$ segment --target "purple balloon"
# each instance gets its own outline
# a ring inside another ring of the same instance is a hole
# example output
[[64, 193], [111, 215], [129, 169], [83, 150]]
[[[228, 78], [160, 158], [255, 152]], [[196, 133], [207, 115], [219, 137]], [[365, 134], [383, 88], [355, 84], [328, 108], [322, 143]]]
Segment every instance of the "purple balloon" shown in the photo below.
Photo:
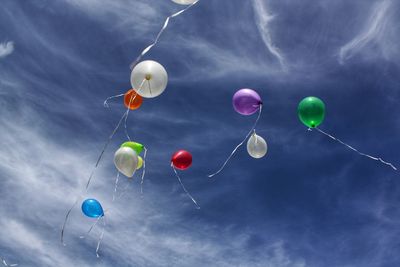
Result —
[[235, 110], [239, 113], [243, 115], [251, 115], [258, 111], [262, 102], [261, 98], [257, 92], [251, 89], [240, 89], [234, 94], [233, 99], [233, 105]]

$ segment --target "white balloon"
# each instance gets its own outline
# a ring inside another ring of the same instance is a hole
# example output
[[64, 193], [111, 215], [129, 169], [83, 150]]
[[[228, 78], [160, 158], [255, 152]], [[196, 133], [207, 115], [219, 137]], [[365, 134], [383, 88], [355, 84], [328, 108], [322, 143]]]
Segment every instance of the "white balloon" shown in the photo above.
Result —
[[165, 69], [162, 65], [155, 61], [150, 60], [146, 60], [141, 62], [134, 67], [131, 73], [131, 84], [134, 89], [137, 93], [143, 97], [148, 98], [152, 98], [158, 96], [163, 93], [167, 85], [168, 81], [168, 75]]
[[178, 4], [185, 5], [189, 5], [194, 3], [198, 0], [171, 0], [174, 2]]
[[114, 163], [119, 172], [123, 174], [128, 177], [132, 177], [134, 174], [138, 165], [138, 156], [137, 154], [132, 148], [128, 147], [121, 147], [115, 152], [114, 159]]
[[249, 139], [247, 143], [247, 150], [250, 156], [251, 156], [254, 158], [261, 158], [265, 156], [267, 152], [267, 148], [268, 149], [266, 141], [260, 136], [255, 133], [253, 133], [253, 134]]

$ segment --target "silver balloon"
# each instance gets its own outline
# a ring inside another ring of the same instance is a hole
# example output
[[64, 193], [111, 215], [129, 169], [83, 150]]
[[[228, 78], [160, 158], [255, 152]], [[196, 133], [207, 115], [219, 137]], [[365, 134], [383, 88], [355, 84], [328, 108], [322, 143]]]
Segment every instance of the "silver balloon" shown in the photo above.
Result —
[[168, 75], [165, 69], [162, 65], [155, 61], [150, 60], [146, 60], [141, 62], [134, 67], [131, 73], [131, 84], [134, 89], [137, 93], [143, 97], [147, 98], [151, 98], [156, 97], [163, 93], [166, 88], [168, 81]]
[[268, 149], [266, 141], [260, 136], [255, 133], [253, 133], [251, 137], [248, 139], [247, 146], [247, 150], [250, 156], [254, 158], [261, 158], [265, 156], [267, 152], [267, 148]]
[[128, 147], [121, 147], [115, 152], [114, 159], [114, 163], [119, 172], [128, 177], [132, 177], [134, 174], [137, 168], [139, 160], [137, 154], [132, 148]]
[[178, 4], [185, 5], [189, 5], [194, 3], [198, 0], [171, 0], [174, 2]]

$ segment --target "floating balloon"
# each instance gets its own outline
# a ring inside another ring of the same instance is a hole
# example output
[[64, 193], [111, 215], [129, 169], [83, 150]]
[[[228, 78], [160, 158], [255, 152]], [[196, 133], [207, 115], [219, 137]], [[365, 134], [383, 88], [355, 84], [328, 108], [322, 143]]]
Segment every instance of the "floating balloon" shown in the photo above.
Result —
[[83, 213], [87, 216], [93, 218], [98, 218], [104, 216], [104, 212], [100, 202], [95, 199], [86, 199], [82, 204], [81, 208]]
[[254, 132], [259, 120], [261, 116], [263, 104], [261, 98], [257, 92], [251, 89], [245, 88], [246, 89], [241, 89], [236, 92], [233, 97], [233, 101], [232, 101], [234, 109], [239, 113], [243, 115], [251, 115], [258, 111], [258, 115], [256, 120], [253, 126], [242, 141], [236, 146], [228, 157], [222, 165], [219, 170], [212, 174], [207, 176], [211, 178], [221, 172], [232, 157], [236, 152], [245, 142], [248, 139], [252, 132]]
[[361, 156], [377, 161], [388, 166], [397, 171], [397, 167], [396, 167], [391, 163], [384, 160], [380, 157], [376, 157], [362, 152], [332, 135], [322, 130], [317, 127], [323, 122], [325, 115], [325, 105], [322, 100], [316, 97], [311, 96], [305, 98], [299, 103], [298, 108], [298, 116], [302, 123], [309, 127], [309, 130], [314, 129], [351, 150], [357, 153]]
[[142, 157], [138, 156], [138, 164], [136, 170], [140, 170], [138, 169], [142, 168], [143, 164], [143, 160]]
[[114, 159], [114, 163], [119, 172], [123, 174], [128, 177], [132, 177], [134, 174], [138, 165], [138, 156], [137, 154], [132, 148], [128, 147], [121, 147], [115, 152]]
[[261, 158], [265, 156], [267, 152], [267, 144], [265, 140], [254, 132], [248, 140], [247, 145], [247, 150], [250, 156], [254, 158]]
[[172, 0], [173, 2], [179, 4], [184, 5], [188, 5], [193, 4], [199, 0]]
[[123, 147], [129, 147], [134, 150], [137, 154], [138, 155], [143, 151], [144, 147], [145, 146], [141, 144], [136, 142], [128, 141], [126, 142], [125, 142], [120, 146]]
[[163, 93], [167, 85], [168, 79], [168, 75], [165, 69], [162, 65], [155, 61], [150, 60], [146, 60], [141, 62], [134, 67], [131, 73], [131, 82], [132, 86], [137, 93], [143, 97], [147, 98], [151, 98], [156, 97]]
[[191, 166], [192, 162], [192, 156], [188, 151], [184, 150], [179, 150], [173, 154], [171, 158], [171, 166], [182, 188], [186, 194], [192, 201], [196, 206], [197, 209], [201, 209], [200, 208], [196, 201], [186, 189], [182, 182], [180, 177], [177, 172], [176, 169], [183, 170], [185, 170]]
[[319, 126], [323, 121], [325, 116], [325, 105], [322, 100], [316, 97], [311, 96], [305, 98], [299, 103], [298, 108], [298, 115], [303, 124], [310, 128], [314, 128]]
[[189, 168], [192, 163], [192, 156], [188, 151], [184, 150], [179, 150], [172, 155], [171, 161], [174, 167], [180, 170], [185, 170], [185, 169]]
[[143, 100], [142, 96], [138, 95], [134, 89], [131, 89], [125, 93], [124, 98], [124, 103], [125, 107], [131, 109], [131, 110], [135, 110], [139, 108], [142, 104]]
[[234, 94], [233, 99], [233, 105], [235, 110], [239, 113], [243, 115], [251, 115], [258, 111], [262, 102], [261, 98], [257, 92], [251, 89], [240, 89]]

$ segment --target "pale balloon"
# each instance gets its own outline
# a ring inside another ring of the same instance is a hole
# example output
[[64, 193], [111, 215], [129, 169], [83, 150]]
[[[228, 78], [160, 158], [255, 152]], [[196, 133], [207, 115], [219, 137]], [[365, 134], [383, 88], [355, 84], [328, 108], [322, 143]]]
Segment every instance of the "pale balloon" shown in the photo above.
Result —
[[168, 81], [168, 75], [164, 67], [159, 63], [155, 61], [151, 60], [147, 60], [141, 62], [134, 67], [131, 73], [131, 84], [135, 91], [141, 96], [147, 98], [151, 98], [156, 97], [163, 93], [166, 88]]
[[247, 143], [247, 150], [250, 156], [254, 158], [261, 158], [265, 156], [267, 152], [267, 148], [268, 149], [266, 141], [260, 136], [255, 133], [253, 133], [251, 137], [249, 139]]
[[115, 152], [114, 159], [114, 163], [119, 172], [128, 177], [132, 177], [134, 174], [137, 168], [139, 161], [138, 156], [134, 150], [132, 148], [128, 147], [121, 147]]
[[173, 2], [178, 4], [185, 5], [189, 5], [194, 3], [198, 0], [172, 0]]

